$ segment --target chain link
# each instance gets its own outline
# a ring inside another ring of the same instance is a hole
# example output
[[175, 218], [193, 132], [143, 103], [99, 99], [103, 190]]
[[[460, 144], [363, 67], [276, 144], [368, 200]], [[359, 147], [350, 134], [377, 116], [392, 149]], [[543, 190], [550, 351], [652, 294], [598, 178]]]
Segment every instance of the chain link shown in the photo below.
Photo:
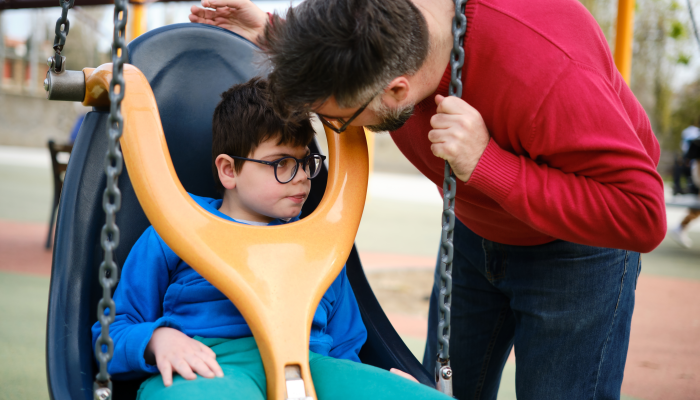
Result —
[[438, 305], [439, 309], [438, 314], [438, 363], [445, 365], [449, 360], [449, 342], [451, 330], [451, 303], [452, 281], [452, 267], [454, 251], [453, 241], [455, 221], [454, 204], [454, 200], [456, 192], [456, 179], [448, 162], [445, 162], [445, 177], [443, 183], [443, 202], [442, 225], [440, 253], [440, 289], [438, 295]]
[[[109, 327], [116, 315], [115, 304], [111, 297], [112, 291], [118, 281], [118, 268], [113, 256], [119, 244], [120, 232], [116, 222], [116, 212], [121, 208], [121, 193], [118, 187], [118, 180], [123, 168], [123, 159], [119, 144], [123, 129], [123, 118], [121, 112], [121, 103], [124, 97], [125, 83], [123, 76], [123, 66], [127, 59], [125, 32], [127, 16], [127, 0], [115, 0], [114, 23], [114, 35], [112, 49], [113, 74], [110, 84], [110, 113], [108, 121], [108, 148], [105, 158], [105, 172], [107, 179], [106, 187], [103, 196], [103, 206], [106, 216], [106, 221], [101, 234], [101, 242], [104, 253], [104, 260], [100, 266], [99, 272], [100, 282], [103, 288], [103, 296], [98, 305], [98, 317], [101, 327], [101, 334], [97, 340], [95, 349], [100, 369], [94, 385], [94, 399], [106, 400], [112, 397], [112, 385], [107, 368], [107, 364], [113, 356], [113, 342], [109, 334]], [[105, 315], [107, 308], [109, 313]]]
[[[437, 329], [438, 349], [436, 368], [436, 381], [443, 384], [438, 387], [451, 396], [451, 384], [446, 384], [452, 377], [449, 362], [449, 345], [451, 330], [452, 267], [454, 251], [453, 239], [455, 222], [454, 201], [456, 193], [456, 179], [448, 162], [445, 162], [443, 189], [443, 205], [441, 243], [439, 260], [440, 286], [438, 297], [438, 316], [439, 320]], [[451, 76], [449, 95], [461, 98], [462, 94], [462, 70], [464, 63], [463, 39], [466, 32], [467, 22], [465, 11], [466, 0], [454, 0], [455, 8], [455, 16], [452, 23], [453, 41], [453, 47], [450, 60]]]
[[61, 17], [57, 20], [55, 28], [55, 38], [53, 46], [55, 53], [52, 59], [51, 66], [56, 73], [60, 72], [64, 69], [63, 60], [61, 53], [66, 42], [70, 27], [70, 22], [67, 17], [68, 11], [69, 9], [73, 8], [75, 0], [59, 0], [59, 4], [62, 9]]
[[451, 69], [451, 80], [449, 88], [449, 96], [454, 96], [461, 98], [463, 89], [461, 76], [464, 63], [465, 52], [463, 46], [463, 42], [467, 27], [467, 19], [465, 15], [465, 7], [468, 0], [454, 0], [455, 8], [455, 17], [452, 22], [453, 42], [453, 46], [450, 63]]

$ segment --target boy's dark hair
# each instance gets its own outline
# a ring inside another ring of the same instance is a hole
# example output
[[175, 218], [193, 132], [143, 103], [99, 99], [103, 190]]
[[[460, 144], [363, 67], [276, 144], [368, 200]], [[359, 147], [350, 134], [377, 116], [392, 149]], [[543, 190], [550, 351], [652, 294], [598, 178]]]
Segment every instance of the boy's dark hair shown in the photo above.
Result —
[[[277, 137], [277, 145], [306, 146], [312, 141], [315, 133], [307, 114], [302, 117], [296, 115], [293, 123], [282, 118], [273, 110], [268, 81], [262, 78], [254, 78], [247, 82], [235, 85], [220, 95], [222, 99], [214, 111], [212, 126], [212, 167], [218, 191], [223, 192], [224, 188], [219, 179], [215, 161], [218, 155], [223, 154], [234, 156], [247, 157], [264, 141]], [[244, 161], [234, 159], [234, 168], [236, 172], [240, 172]]]
[[262, 38], [262, 45], [275, 68], [268, 78], [273, 89], [276, 109], [286, 116], [290, 110], [309, 110], [310, 105], [333, 96], [341, 107], [356, 107], [368, 101], [388, 85], [396, 77], [417, 72], [427, 56], [429, 49], [429, 36], [426, 22], [420, 10], [409, 0], [307, 0], [294, 8], [290, 8], [285, 18], [274, 15]]

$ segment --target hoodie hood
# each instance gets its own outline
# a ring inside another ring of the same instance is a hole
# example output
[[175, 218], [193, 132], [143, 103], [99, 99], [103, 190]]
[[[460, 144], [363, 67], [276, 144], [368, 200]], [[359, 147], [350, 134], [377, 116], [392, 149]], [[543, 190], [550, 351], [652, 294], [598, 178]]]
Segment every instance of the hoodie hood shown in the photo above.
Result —
[[[222, 204], [222, 199], [216, 199], [198, 196], [190, 193], [188, 193], [195, 202], [201, 207], [212, 214], [217, 216], [223, 219], [243, 224], [250, 225], [246, 223], [235, 219], [219, 211]], [[292, 222], [298, 221], [300, 214], [292, 218], [287, 221], [277, 218], [267, 224], [268, 226], [281, 225], [286, 224]]]

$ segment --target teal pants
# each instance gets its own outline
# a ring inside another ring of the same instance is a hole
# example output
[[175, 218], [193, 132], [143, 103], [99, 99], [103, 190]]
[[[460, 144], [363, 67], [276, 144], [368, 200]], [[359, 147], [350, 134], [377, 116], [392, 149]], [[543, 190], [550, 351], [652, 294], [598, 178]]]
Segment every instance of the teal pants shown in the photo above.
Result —
[[[222, 399], [239, 400], [266, 400], [266, 379], [260, 354], [254, 339], [252, 337], [239, 339], [211, 339], [195, 338], [211, 348], [217, 354], [217, 360], [224, 372], [224, 377], [207, 379], [199, 376], [194, 380], [188, 381], [175, 374], [172, 386], [165, 388], [160, 374], [152, 376], [141, 385], [137, 400]], [[354, 362], [320, 355], [310, 352], [309, 362], [314, 384], [319, 400], [369, 399], [380, 400], [396, 399], [407, 400], [415, 399], [436, 400], [449, 400], [449, 397], [433, 389], [375, 367]]]

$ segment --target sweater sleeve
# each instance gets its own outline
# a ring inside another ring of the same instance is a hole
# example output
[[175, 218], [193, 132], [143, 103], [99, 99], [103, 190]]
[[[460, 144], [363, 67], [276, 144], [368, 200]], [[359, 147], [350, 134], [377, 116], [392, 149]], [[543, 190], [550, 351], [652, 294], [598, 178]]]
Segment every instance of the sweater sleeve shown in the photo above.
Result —
[[467, 184], [483, 192], [498, 202], [504, 210], [539, 231], [556, 238], [586, 245], [650, 252], [663, 240], [666, 230], [666, 220], [662, 180], [656, 170], [659, 158], [659, 147], [643, 109], [623, 82], [619, 91], [602, 75], [572, 62], [560, 75], [540, 105], [531, 125], [518, 134], [523, 150], [520, 156], [505, 150], [492, 139]]
[[[162, 315], [162, 305], [169, 282], [170, 271], [174, 269], [179, 259], [162, 241], [153, 228], [149, 226], [132, 248], [122, 269], [120, 280], [114, 295], [116, 310], [115, 320], [110, 326], [110, 335], [114, 342], [114, 355], [108, 366], [108, 371], [116, 379], [131, 379], [158, 372], [157, 366], [146, 364], [144, 357], [144, 352], [155, 328], [166, 326], [180, 329], [175, 322]], [[101, 331], [99, 321], [92, 328], [92, 336], [93, 350]]]
[[347, 276], [345, 266], [339, 276], [338, 280], [340, 284], [335, 303], [328, 317], [327, 333], [333, 338], [333, 344], [328, 356], [336, 358], [360, 362], [359, 353], [367, 338], [367, 332], [363, 322], [355, 296]]

